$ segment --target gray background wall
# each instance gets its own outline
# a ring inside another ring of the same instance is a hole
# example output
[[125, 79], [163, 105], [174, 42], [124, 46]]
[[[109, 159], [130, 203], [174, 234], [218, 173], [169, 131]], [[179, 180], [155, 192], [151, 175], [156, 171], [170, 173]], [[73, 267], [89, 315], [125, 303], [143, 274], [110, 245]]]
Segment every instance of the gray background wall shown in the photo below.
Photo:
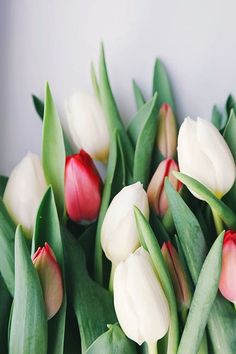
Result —
[[172, 81], [178, 108], [178, 116], [180, 121], [187, 115], [209, 118], [212, 106], [216, 102], [222, 105], [229, 92], [236, 93], [236, 29], [235, 24], [236, 2], [232, 0], [200, 0], [196, 1], [186, 0], [173, 1], [145, 0], [102, 0], [98, 1], [86, 0], [0, 0], [0, 161], [0, 174], [7, 174], [28, 150], [40, 153], [41, 124], [34, 111], [30, 96], [33, 91], [43, 98], [44, 84], [48, 79], [60, 113], [63, 117], [63, 99], [77, 89], [91, 90], [89, 74], [89, 67], [91, 59], [97, 60], [100, 39], [104, 40], [112, 86], [123, 116], [126, 121], [131, 117], [135, 110], [131, 82], [131, 78], [136, 78], [148, 98], [151, 92], [151, 80], [154, 60], [158, 55], [165, 63]]

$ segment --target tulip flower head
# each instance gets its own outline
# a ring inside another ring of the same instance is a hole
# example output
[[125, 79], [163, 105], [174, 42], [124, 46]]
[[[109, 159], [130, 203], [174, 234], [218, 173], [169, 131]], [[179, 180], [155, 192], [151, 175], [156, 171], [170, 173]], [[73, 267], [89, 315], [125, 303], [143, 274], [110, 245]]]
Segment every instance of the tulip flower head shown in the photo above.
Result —
[[33, 263], [38, 273], [43, 291], [47, 314], [48, 320], [52, 318], [59, 310], [61, 306], [63, 299], [63, 287], [62, 276], [60, 268], [58, 264], [55, 256], [52, 250], [46, 242], [44, 247], [39, 247], [35, 253], [32, 258]]
[[96, 96], [90, 95], [86, 93], [78, 91], [65, 101], [65, 108], [68, 125], [72, 139], [78, 150], [82, 148], [88, 152], [92, 158], [105, 162], [107, 161], [109, 149], [109, 134], [107, 126], [105, 114], [99, 101]]
[[[229, 148], [221, 134], [213, 124], [200, 118], [195, 121], [187, 117], [180, 127], [178, 139], [178, 158], [180, 171], [185, 174], [197, 180], [214, 193], [218, 198], [222, 198], [231, 188], [235, 180], [236, 173], [234, 160]], [[192, 192], [197, 198], [201, 199], [199, 196]]]
[[91, 158], [84, 150], [80, 150], [79, 154], [71, 155], [66, 158], [65, 177], [65, 198], [66, 208], [69, 218], [75, 222], [88, 221], [92, 221], [96, 219], [99, 212], [101, 201], [102, 180]]
[[236, 231], [229, 230], [225, 232], [223, 244], [222, 259], [222, 268], [219, 285], [219, 289], [223, 296], [230, 301], [235, 304], [236, 302]]
[[101, 242], [103, 250], [105, 253], [107, 258], [115, 265], [124, 260], [125, 260], [130, 253], [135, 251], [140, 246], [138, 232], [135, 219], [133, 206], [137, 206], [147, 219], [149, 216], [149, 209], [147, 196], [141, 183], [137, 182], [122, 189], [113, 199], [107, 210], [101, 229]]
[[161, 107], [159, 113], [158, 125], [157, 130], [157, 146], [161, 153], [164, 157], [170, 159], [174, 157], [176, 153], [177, 139], [177, 131], [176, 122], [172, 109], [170, 105], [166, 103], [164, 103]]
[[28, 153], [14, 169], [11, 173], [4, 193], [3, 200], [10, 215], [15, 223], [16, 224], [21, 224], [23, 228], [25, 235], [30, 238], [32, 237], [36, 213], [42, 198], [47, 189], [47, 185], [40, 158], [36, 154]]
[[163, 244], [161, 251], [170, 274], [174, 288], [176, 297], [179, 305], [180, 310], [184, 309], [189, 309], [191, 301], [191, 290], [190, 290], [186, 274], [178, 254], [176, 250], [169, 240]]
[[144, 342], [151, 343], [155, 343], [167, 333], [170, 321], [170, 317], [169, 306], [161, 285], [155, 273], [149, 253], [141, 247], [134, 253], [129, 255], [127, 259], [119, 264], [116, 269], [114, 276], [114, 304], [117, 317], [121, 327], [127, 337], [131, 339], [140, 345]]
[[177, 191], [181, 190], [182, 183], [177, 180], [172, 173], [174, 171], [178, 171], [178, 165], [174, 160], [170, 159], [166, 159], [161, 162], [158, 166], [151, 180], [147, 190], [147, 194], [149, 202], [152, 208], [159, 216], [163, 216], [166, 212], [168, 208], [168, 202], [164, 187], [164, 182], [166, 177], [168, 177], [174, 189]]

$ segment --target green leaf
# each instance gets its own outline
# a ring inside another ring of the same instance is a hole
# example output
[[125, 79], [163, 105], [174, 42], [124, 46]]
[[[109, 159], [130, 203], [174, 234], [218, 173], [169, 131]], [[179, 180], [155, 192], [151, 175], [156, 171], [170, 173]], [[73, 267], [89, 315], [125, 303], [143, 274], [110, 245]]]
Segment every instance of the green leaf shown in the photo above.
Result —
[[217, 105], [214, 105], [212, 110], [211, 121], [218, 130], [221, 130], [222, 128], [222, 114], [218, 108]]
[[154, 266], [159, 278], [168, 301], [170, 309], [170, 325], [168, 333], [168, 339], [167, 354], [174, 354], [177, 352], [179, 336], [178, 318], [177, 311], [177, 307], [175, 295], [172, 283], [162, 255], [161, 250], [154, 234], [149, 224], [143, 215], [138, 208], [134, 207], [135, 216], [138, 229], [139, 233], [140, 242], [143, 247], [148, 251], [152, 259]]
[[104, 282], [103, 259], [101, 244], [101, 229], [104, 218], [108, 207], [110, 202], [115, 195], [125, 186], [125, 179], [126, 177], [125, 172], [124, 154], [122, 148], [118, 131], [115, 131], [113, 137], [111, 141], [111, 145], [110, 149], [107, 169], [107, 173], [104, 187], [103, 192], [101, 206], [99, 214], [97, 227], [95, 249], [94, 274], [95, 280], [102, 285]]
[[153, 95], [156, 91], [158, 94], [158, 111], [163, 103], [168, 103], [172, 108], [175, 113], [176, 113], [176, 109], [170, 84], [168, 76], [165, 68], [163, 64], [160, 60], [161, 59], [157, 59], [155, 63], [154, 69], [153, 80]]
[[141, 108], [143, 116], [143, 123], [140, 128], [141, 128], [140, 132], [137, 139], [135, 151], [133, 173], [133, 182], [140, 181], [144, 186], [146, 188], [150, 178], [150, 170], [153, 150], [156, 136], [157, 124], [157, 94], [155, 94], [149, 106], [149, 110], [146, 110], [146, 105]]
[[63, 275], [63, 282], [64, 286], [63, 297], [63, 302], [59, 311], [48, 323], [48, 331], [50, 340], [48, 344], [48, 353], [53, 354], [63, 354], [64, 348], [64, 335], [65, 331], [66, 309], [67, 299], [65, 285], [65, 279], [64, 260], [63, 247], [59, 223], [55, 201], [51, 187], [49, 187], [44, 196], [38, 210], [37, 214], [32, 243], [32, 256], [38, 248], [44, 246], [45, 242], [49, 244], [55, 255]]
[[[181, 246], [193, 281], [196, 285], [203, 263], [207, 253], [207, 245], [197, 219], [185, 203], [179, 194], [173, 188], [167, 179], [165, 183], [165, 188], [168, 199], [169, 206], [171, 210]], [[215, 353], [213, 354], [232, 354], [236, 352], [235, 341], [236, 339], [234, 329], [236, 326], [236, 317], [232, 305], [230, 304], [219, 295], [218, 295], [213, 305], [208, 322], [209, 333], [211, 337], [211, 341], [214, 347]], [[233, 351], [229, 349], [233, 347]]]
[[1, 175], [0, 178], [0, 197], [3, 197], [4, 192], [8, 181], [8, 177]]
[[58, 213], [61, 218], [64, 213], [64, 181], [65, 159], [65, 151], [62, 130], [60, 123], [59, 117], [56, 110], [50, 90], [49, 86], [50, 85], [46, 84], [45, 97], [45, 106], [43, 124], [43, 131], [42, 154], [42, 160], [45, 176], [48, 183], [52, 185], [53, 190], [55, 197]]
[[104, 50], [103, 45], [101, 47], [99, 67], [99, 80], [100, 94], [102, 105], [106, 115], [109, 132], [111, 137], [116, 129], [117, 129], [120, 134], [121, 142], [122, 146], [125, 148], [126, 152], [125, 156], [127, 163], [127, 167], [131, 172], [133, 168], [134, 151], [130, 140], [127, 134], [123, 123], [121, 119], [120, 114], [111, 89], [106, 66]]
[[[234, 159], [235, 163], [236, 163], [236, 138], [235, 140], [236, 134], [236, 117], [233, 109], [231, 109], [231, 112], [226, 126], [223, 135], [230, 149]], [[228, 206], [236, 213], [236, 181], [235, 181], [233, 186], [227, 194], [228, 195], [225, 195], [223, 199]]]
[[0, 272], [11, 295], [13, 296], [14, 292], [14, 250], [15, 230], [15, 226], [10, 217], [1, 198], [0, 199], [0, 247], [1, 251], [0, 262]]
[[32, 98], [35, 109], [40, 118], [43, 120], [44, 114], [44, 102], [36, 96], [32, 94]]
[[81, 343], [83, 352], [103, 333], [106, 331], [107, 324], [113, 324], [117, 322], [113, 304], [113, 298], [111, 293], [92, 280], [87, 273], [86, 264], [84, 253], [78, 241], [74, 237], [69, 234], [67, 230], [63, 229], [63, 235], [65, 240], [66, 262], [66, 275], [68, 292], [68, 296], [74, 308], [80, 329]]
[[219, 278], [221, 273], [222, 255], [222, 247], [224, 232], [222, 232], [215, 241], [202, 267], [198, 280], [187, 319], [178, 349], [178, 354], [197, 354], [198, 352], [210, 312], [218, 291]]
[[235, 99], [232, 94], [230, 94], [227, 99], [226, 104], [226, 111], [228, 116], [230, 116], [231, 110], [233, 109], [236, 115], [236, 103]]
[[118, 354], [135, 354], [137, 353], [135, 343], [129, 340], [125, 335], [118, 324], [113, 324], [115, 325], [109, 325], [108, 327], [109, 329], [99, 337], [97, 339], [88, 349], [85, 354], [103, 354], [107, 353]]
[[236, 216], [232, 210], [221, 200], [216, 197], [212, 192], [199, 182], [191, 177], [179, 172], [173, 172], [174, 176], [184, 184], [190, 189], [200, 196], [202, 200], [206, 201], [210, 206], [229, 228], [235, 229], [236, 227]]
[[101, 101], [100, 92], [100, 91], [96, 75], [95, 70], [93, 63], [91, 63], [90, 73], [91, 77], [92, 84], [93, 86], [94, 92], [98, 100]]
[[69, 302], [67, 305], [66, 324], [65, 333], [65, 337], [64, 354], [80, 354], [81, 352], [80, 348], [81, 348], [80, 336], [79, 329], [76, 317], [73, 309], [71, 304]]
[[1, 275], [0, 273], [0, 336], [1, 350], [1, 354], [8, 354], [8, 323], [10, 315], [12, 300], [12, 298], [7, 288]]
[[28, 353], [41, 354], [47, 354], [47, 322], [46, 318], [45, 307], [42, 290], [37, 272], [34, 267], [24, 239], [21, 227], [19, 226], [16, 231], [15, 240], [15, 285], [14, 298], [11, 322], [9, 344], [9, 354], [24, 354]]
[[95, 244], [96, 236], [97, 224], [95, 221], [94, 223], [87, 227], [86, 229], [79, 237], [80, 244], [82, 245], [85, 255], [87, 268], [88, 272], [91, 276], [93, 275], [94, 265], [94, 260]]
[[145, 104], [145, 100], [140, 88], [137, 84], [135, 80], [132, 81], [132, 82], [136, 105], [138, 110]]

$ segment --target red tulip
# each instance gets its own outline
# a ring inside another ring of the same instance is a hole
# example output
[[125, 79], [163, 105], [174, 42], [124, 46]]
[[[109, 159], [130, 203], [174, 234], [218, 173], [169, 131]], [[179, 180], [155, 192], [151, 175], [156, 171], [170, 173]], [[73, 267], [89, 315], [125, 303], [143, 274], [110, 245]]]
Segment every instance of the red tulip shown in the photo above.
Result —
[[176, 250], [169, 240], [168, 242], [164, 243], [161, 250], [166, 264], [168, 268], [172, 281], [174, 287], [175, 293], [180, 310], [185, 309], [185, 310], [190, 307], [191, 299], [191, 291], [189, 286], [187, 277], [179, 256]]
[[44, 298], [46, 307], [48, 320], [56, 314], [60, 308], [63, 300], [63, 291], [62, 276], [60, 268], [58, 264], [55, 256], [52, 250], [46, 242], [44, 247], [39, 247], [33, 256], [32, 260], [36, 269], [38, 273], [43, 291]]
[[148, 187], [147, 193], [150, 205], [153, 209], [158, 215], [163, 216], [166, 212], [168, 208], [168, 203], [165, 191], [164, 186], [165, 177], [169, 177], [171, 183], [175, 190], [179, 191], [182, 185], [174, 176], [172, 173], [174, 171], [179, 171], [177, 163], [171, 159], [166, 159], [161, 162], [157, 168], [154, 174]]
[[236, 231], [229, 230], [225, 232], [223, 245], [222, 258], [222, 268], [220, 280], [219, 285], [219, 289], [223, 296], [231, 302], [236, 303]]
[[92, 221], [96, 219], [99, 212], [101, 201], [101, 197], [102, 181], [94, 164], [91, 158], [84, 150], [80, 150], [79, 154], [71, 155], [66, 158], [65, 175], [65, 198], [66, 208], [69, 218], [75, 222], [86, 221]]

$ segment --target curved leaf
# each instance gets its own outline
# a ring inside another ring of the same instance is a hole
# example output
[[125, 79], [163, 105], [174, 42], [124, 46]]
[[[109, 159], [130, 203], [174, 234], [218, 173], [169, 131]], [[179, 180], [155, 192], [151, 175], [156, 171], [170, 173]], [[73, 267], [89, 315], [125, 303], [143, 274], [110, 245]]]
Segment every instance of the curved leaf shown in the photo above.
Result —
[[137, 84], [135, 80], [134, 79], [132, 83], [133, 85], [133, 90], [135, 98], [136, 104], [138, 110], [145, 104], [145, 100], [140, 88]]
[[159, 278], [168, 301], [170, 309], [170, 325], [168, 333], [168, 337], [167, 354], [174, 354], [177, 352], [179, 336], [178, 318], [177, 311], [177, 307], [175, 295], [172, 283], [167, 269], [163, 258], [161, 250], [154, 234], [149, 224], [143, 215], [138, 208], [134, 207], [135, 216], [140, 238], [140, 242], [144, 248], [148, 251], [152, 259], [154, 266]]
[[222, 255], [222, 247], [224, 232], [222, 232], [215, 241], [202, 267], [198, 280], [187, 319], [178, 349], [178, 354], [197, 354], [204, 334], [205, 327], [207, 323], [210, 312], [218, 291], [219, 278], [221, 273]]
[[47, 324], [45, 307], [42, 290], [37, 272], [34, 267], [28, 250], [26, 245], [24, 236], [21, 227], [19, 226], [16, 231], [15, 240], [15, 281], [14, 298], [11, 322], [9, 344], [9, 354], [24, 354], [28, 353], [41, 354], [47, 354]]
[[0, 178], [0, 197], [3, 197], [4, 192], [6, 187], [6, 185], [8, 181], [8, 177], [1, 175]]
[[45, 97], [45, 106], [43, 122], [43, 131], [42, 154], [42, 160], [45, 176], [48, 183], [52, 185], [53, 190], [55, 197], [58, 213], [60, 217], [64, 214], [64, 180], [65, 158], [65, 150], [63, 137], [62, 130], [60, 123], [59, 117], [56, 110], [50, 90], [49, 86], [50, 85], [46, 84]]
[[102, 354], [106, 353], [119, 354], [136, 354], [137, 352], [136, 348], [135, 343], [129, 340], [125, 335], [118, 324], [113, 324], [115, 325], [109, 325], [108, 327], [109, 329], [99, 337], [97, 339], [88, 349], [85, 354]]
[[1, 275], [0, 273], [0, 333], [1, 353], [4, 354], [8, 354], [8, 324], [10, 315], [12, 300], [12, 298], [7, 288]]

